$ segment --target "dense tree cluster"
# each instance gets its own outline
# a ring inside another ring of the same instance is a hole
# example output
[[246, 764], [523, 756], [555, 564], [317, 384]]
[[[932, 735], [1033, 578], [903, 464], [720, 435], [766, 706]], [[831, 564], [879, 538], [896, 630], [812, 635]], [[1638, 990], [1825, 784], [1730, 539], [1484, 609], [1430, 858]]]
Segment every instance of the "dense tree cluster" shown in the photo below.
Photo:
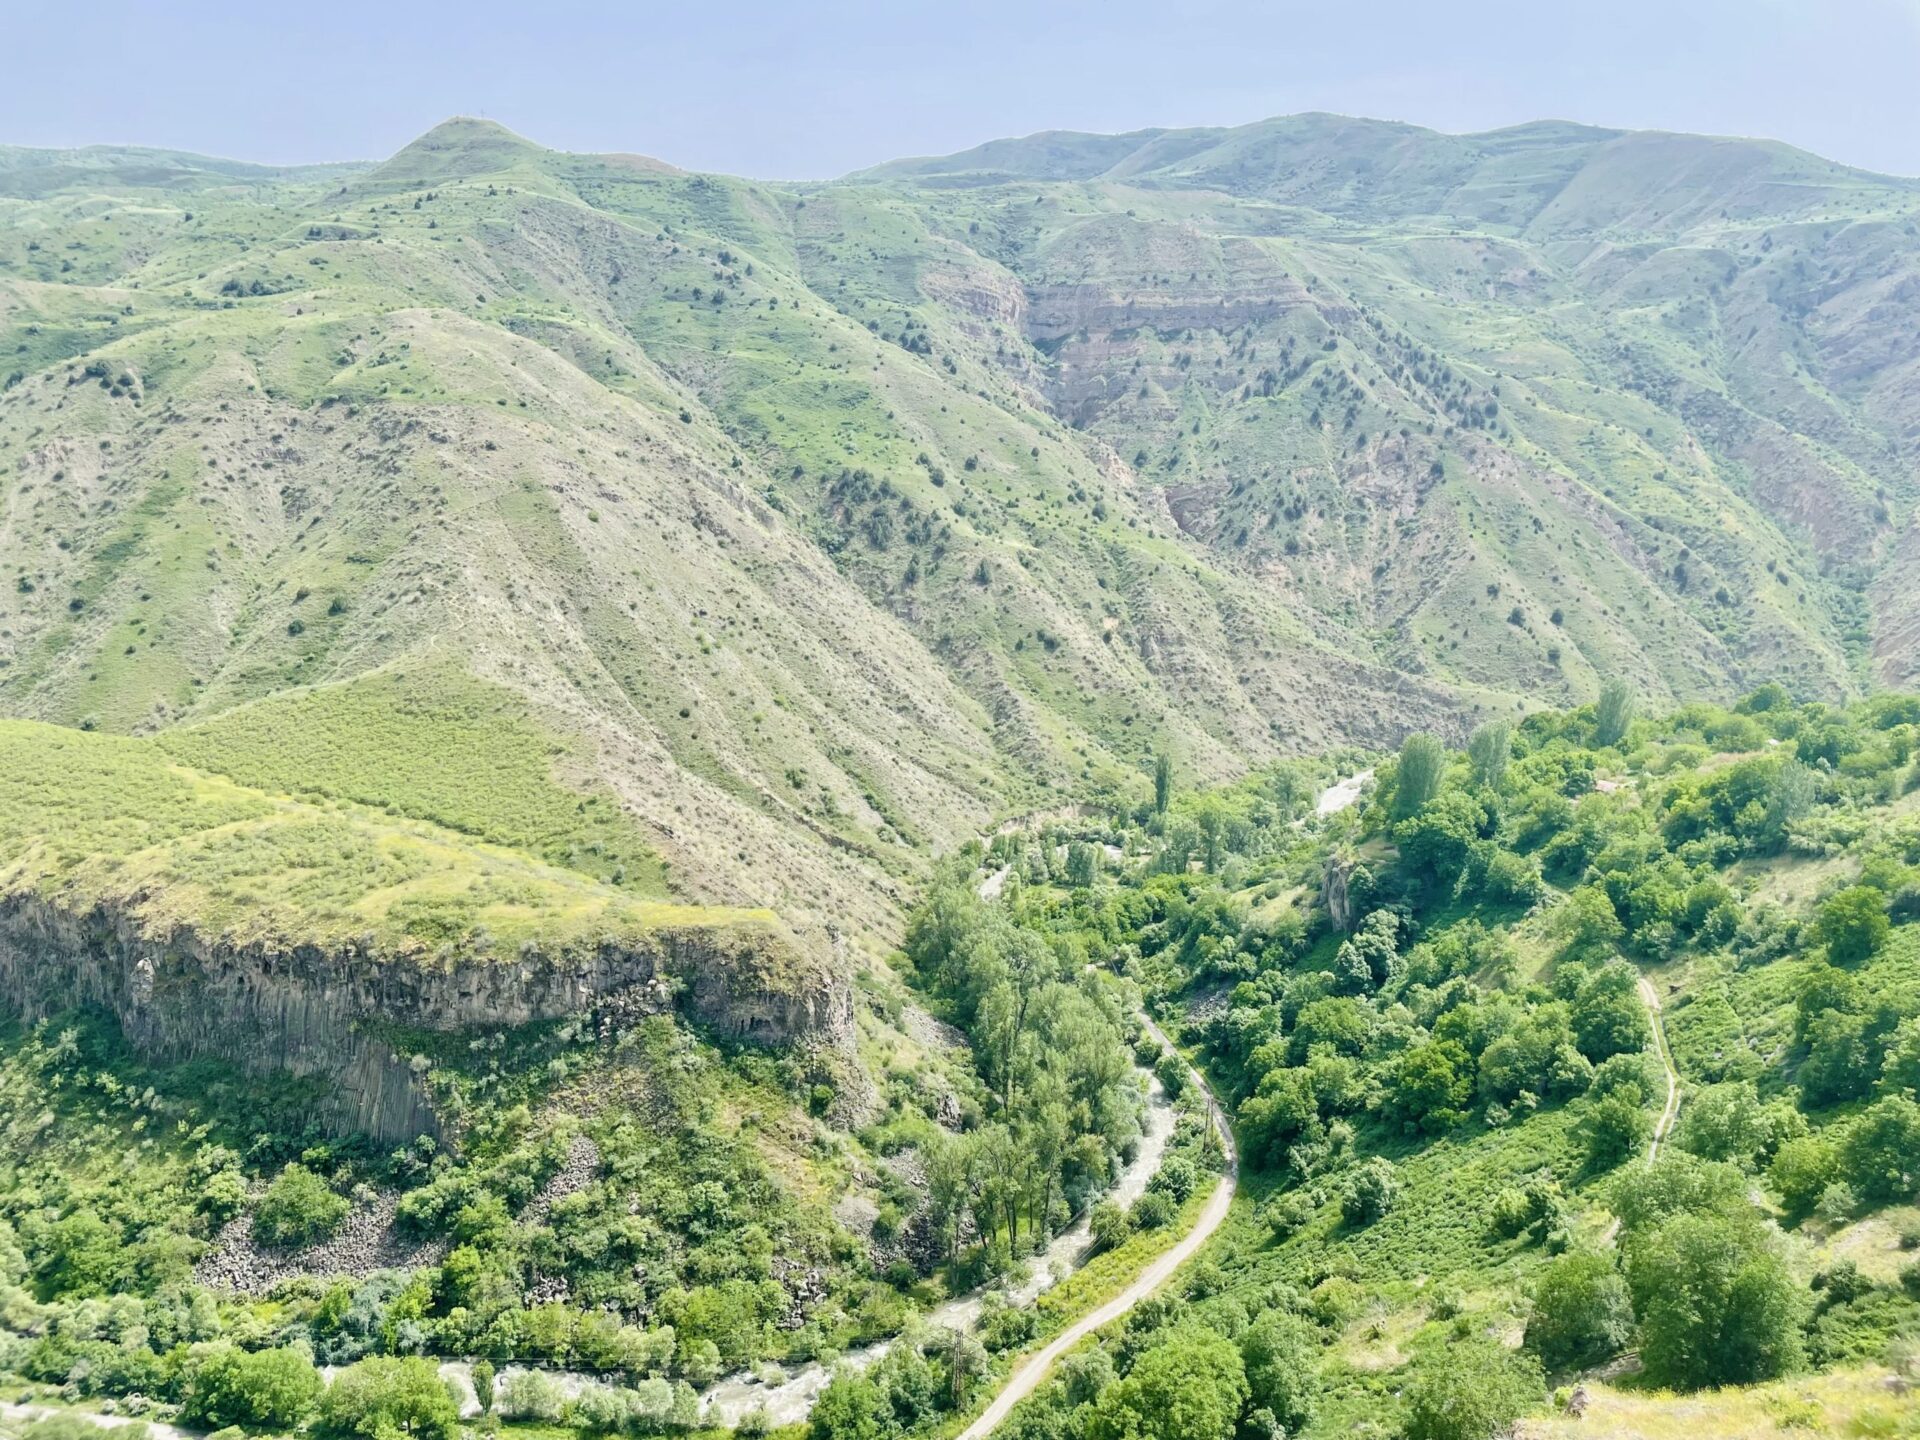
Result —
[[969, 1038], [992, 1104], [985, 1125], [936, 1143], [929, 1154], [934, 1221], [954, 1259], [964, 1232], [986, 1236], [1000, 1267], [1090, 1203], [1110, 1182], [1119, 1158], [1138, 1136], [1140, 1099], [1129, 1040], [1131, 1002], [1112, 978], [1088, 969], [1085, 949], [1045, 937], [1009, 918], [1007, 908], [982, 902], [965, 875], [956, 875], [935, 887], [909, 926], [905, 947], [915, 973]]

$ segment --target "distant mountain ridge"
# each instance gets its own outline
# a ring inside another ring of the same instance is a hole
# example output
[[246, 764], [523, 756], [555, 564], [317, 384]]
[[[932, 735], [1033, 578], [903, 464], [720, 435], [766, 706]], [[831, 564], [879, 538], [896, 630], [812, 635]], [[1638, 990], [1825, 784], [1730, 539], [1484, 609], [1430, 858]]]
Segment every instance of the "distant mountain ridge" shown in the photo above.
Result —
[[1402, 123], [1303, 113], [1231, 128], [1153, 129], [1112, 136], [1057, 131], [987, 144], [948, 156], [889, 162], [846, 178], [980, 186], [1024, 180], [1194, 187], [1319, 209], [1351, 218], [1396, 219], [1442, 216], [1548, 234], [1592, 222], [1593, 190], [1628, 203], [1604, 217], [1612, 225], [1656, 222], [1679, 228], [1697, 205], [1719, 205], [1728, 215], [1771, 213], [1809, 207], [1865, 184], [1907, 194], [1920, 193], [1920, 182], [1855, 170], [1776, 142], [1614, 129], [1548, 120], [1487, 132], [1453, 135]]

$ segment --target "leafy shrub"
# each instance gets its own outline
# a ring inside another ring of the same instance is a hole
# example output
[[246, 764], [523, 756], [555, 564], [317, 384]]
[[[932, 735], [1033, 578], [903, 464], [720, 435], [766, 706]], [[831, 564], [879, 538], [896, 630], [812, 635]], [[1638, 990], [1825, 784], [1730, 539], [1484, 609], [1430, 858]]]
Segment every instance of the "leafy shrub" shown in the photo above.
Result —
[[543, 1371], [528, 1369], [509, 1374], [500, 1386], [496, 1407], [499, 1414], [508, 1419], [553, 1422], [559, 1420], [566, 1407], [566, 1398], [557, 1382]]
[[1148, 1182], [1148, 1190], [1165, 1192], [1176, 1205], [1184, 1203], [1194, 1190], [1196, 1179], [1192, 1162], [1182, 1155], [1168, 1155]]
[[1304, 1190], [1296, 1189], [1272, 1197], [1262, 1206], [1261, 1215], [1276, 1240], [1284, 1240], [1308, 1224], [1314, 1217], [1317, 1207], [1311, 1194]]
[[1493, 1440], [1542, 1399], [1546, 1387], [1537, 1362], [1525, 1354], [1515, 1355], [1484, 1339], [1457, 1340], [1422, 1362], [1407, 1392], [1406, 1440]]
[[1270, 1309], [1259, 1316], [1238, 1339], [1252, 1407], [1267, 1410], [1287, 1434], [1295, 1434], [1312, 1418], [1320, 1388], [1318, 1340], [1304, 1321], [1284, 1311]]
[[1349, 1226], [1369, 1225], [1389, 1212], [1397, 1198], [1399, 1188], [1394, 1167], [1390, 1161], [1376, 1155], [1363, 1163], [1351, 1175], [1341, 1197], [1341, 1216]]
[[337, 1228], [350, 1209], [350, 1202], [332, 1190], [322, 1178], [299, 1164], [289, 1163], [271, 1183], [254, 1211], [253, 1234], [264, 1244], [283, 1246], [302, 1245], [329, 1235]]
[[1150, 1230], [1161, 1228], [1172, 1220], [1176, 1208], [1171, 1197], [1164, 1190], [1148, 1190], [1134, 1202], [1131, 1212], [1131, 1219], [1135, 1229]]
[[1688, 1390], [1716, 1385], [1747, 1384], [1784, 1374], [1801, 1362], [1801, 1322], [1804, 1292], [1793, 1279], [1756, 1218], [1723, 1208], [1675, 1215], [1650, 1234], [1631, 1237], [1626, 1271], [1648, 1376], [1653, 1383]]
[[1090, 1233], [1096, 1248], [1100, 1250], [1112, 1249], [1125, 1241], [1132, 1231], [1132, 1220], [1125, 1208], [1110, 1200], [1102, 1200], [1094, 1206], [1089, 1218]]
[[1231, 1440], [1236, 1420], [1248, 1397], [1248, 1386], [1241, 1354], [1231, 1341], [1210, 1330], [1190, 1324], [1158, 1337], [1152, 1348], [1138, 1358], [1127, 1375], [1099, 1396], [1088, 1432], [1089, 1440]]
[[1885, 894], [1872, 886], [1858, 885], [1838, 891], [1821, 905], [1815, 928], [1816, 936], [1827, 945], [1830, 960], [1837, 965], [1856, 965], [1874, 955], [1885, 942], [1890, 928]]

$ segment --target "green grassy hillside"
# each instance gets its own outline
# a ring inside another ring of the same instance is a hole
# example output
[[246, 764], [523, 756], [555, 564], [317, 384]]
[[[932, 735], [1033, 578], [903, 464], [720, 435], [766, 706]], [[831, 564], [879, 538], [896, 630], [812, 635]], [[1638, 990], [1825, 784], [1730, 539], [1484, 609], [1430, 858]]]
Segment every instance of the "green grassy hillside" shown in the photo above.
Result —
[[[932, 853], [1006, 811], [1119, 786], [1164, 743], [1184, 773], [1220, 779], [1274, 757], [1587, 697], [1618, 672], [1655, 697], [1727, 697], [1765, 677], [1826, 697], [1909, 675], [1913, 400], [1909, 271], [1920, 191], [1773, 145], [1544, 125], [1476, 137], [1306, 115], [1236, 130], [1036, 137], [821, 185], [778, 186], [682, 172], [646, 157], [561, 155], [481, 121], [451, 120], [382, 165], [267, 171], [156, 151], [6, 152], [0, 158], [0, 561], [7, 571], [0, 700], [12, 713], [124, 733], [193, 730], [289, 691], [358, 725], [383, 673], [459, 675], [491, 685], [560, 751], [556, 782], [633, 815], [659, 864], [610, 850], [597, 874], [664, 875], [686, 897], [889, 930]], [[274, 783], [396, 804], [389, 777], [291, 772], [250, 755]], [[541, 801], [502, 799], [518, 816], [492, 836], [557, 854]], [[337, 743], [273, 741], [293, 764], [335, 765]]]
[[672, 904], [644, 899], [403, 813], [330, 798], [292, 799], [181, 766], [152, 740], [92, 735], [32, 722], [0, 720], [0, 884], [10, 896], [39, 895], [78, 915], [100, 905], [123, 911], [146, 933], [164, 939], [183, 928], [212, 943], [338, 946], [368, 942], [384, 954], [511, 960], [524, 940], [559, 950], [664, 928], [770, 924], [771, 913]]
[[[585, 1405], [527, 1401], [517, 1420], [639, 1432], [689, 1423], [690, 1386], [737, 1365], [804, 1362], [905, 1332], [886, 1364], [829, 1387], [820, 1439], [947, 1429], [1008, 1363], [909, 1323], [945, 1296], [1018, 1268], [1110, 1183], [1137, 1140], [1135, 998], [1156, 1005], [1235, 1119], [1244, 1165], [1231, 1216], [1178, 1286], [1067, 1363], [1010, 1427], [1037, 1440], [1401, 1433], [1478, 1440], [1523, 1411], [1546, 1434], [1556, 1388], [1584, 1382], [1619, 1425], [1672, 1425], [1713, 1384], [1776, 1427], [1901, 1434], [1868, 1388], [1912, 1363], [1920, 882], [1912, 701], [1880, 691], [1920, 675], [1918, 186], [1760, 142], [1543, 123], [1478, 136], [1309, 114], [1230, 129], [1039, 135], [804, 186], [689, 173], [647, 156], [561, 154], [480, 120], [449, 120], [383, 163], [277, 169], [134, 148], [0, 152], [0, 884], [76, 917], [103, 907], [147, 938], [364, 947], [433, 967], [696, 929], [802, 938], [807, 1003], [856, 996], [830, 1046], [763, 1052], [665, 1014], [375, 1037], [463, 1147], [382, 1153], [311, 1126], [312, 1082], [150, 1066], [93, 1010], [0, 1032], [0, 1368], [83, 1395], [155, 1394], [208, 1422], [221, 1366], [477, 1354], [620, 1374], [628, 1388]], [[990, 1306], [980, 1340], [1010, 1358], [1203, 1203], [1210, 1133], [1191, 1093], [1152, 1184], [1092, 1218], [1109, 1260], [1041, 1306]], [[1397, 749], [1353, 811], [1314, 815], [1323, 785]], [[1679, 1127], [1656, 1137], [1671, 1053], [1681, 1087]], [[274, 1278], [214, 1300], [250, 1264]], [[322, 1245], [296, 1264], [283, 1225]]]

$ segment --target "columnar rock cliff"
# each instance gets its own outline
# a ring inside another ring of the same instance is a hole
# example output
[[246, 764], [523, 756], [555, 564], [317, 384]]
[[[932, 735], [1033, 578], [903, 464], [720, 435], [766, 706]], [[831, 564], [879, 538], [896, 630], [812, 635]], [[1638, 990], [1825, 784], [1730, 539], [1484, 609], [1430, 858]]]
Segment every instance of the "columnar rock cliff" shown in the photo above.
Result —
[[0, 1004], [33, 1017], [88, 1003], [114, 1012], [132, 1044], [155, 1058], [175, 1061], [213, 1055], [255, 1073], [277, 1070], [326, 1077], [333, 1085], [323, 1110], [329, 1121], [388, 1140], [445, 1132], [420, 1078], [392, 1040], [395, 1029], [494, 1029], [612, 1008], [625, 1018], [669, 1010], [679, 1000], [692, 1018], [716, 1032], [761, 1044], [849, 1044], [852, 1033], [851, 990], [820, 957], [771, 924], [689, 926], [554, 955], [529, 949], [514, 959], [471, 959], [442, 963], [355, 947], [231, 945], [182, 929], [164, 937], [148, 936], [123, 912], [109, 906], [73, 911], [35, 895], [16, 895], [0, 904]]

